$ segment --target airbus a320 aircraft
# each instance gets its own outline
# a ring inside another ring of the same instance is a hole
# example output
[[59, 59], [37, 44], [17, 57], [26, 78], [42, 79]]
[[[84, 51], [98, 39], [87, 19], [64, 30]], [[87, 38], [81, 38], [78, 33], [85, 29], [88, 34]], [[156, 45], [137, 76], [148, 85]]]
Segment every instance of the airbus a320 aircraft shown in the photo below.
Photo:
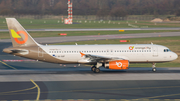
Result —
[[13, 47], [4, 49], [3, 52], [15, 55], [40, 61], [55, 63], [60, 64], [86, 64], [93, 65], [91, 69], [93, 71], [98, 74], [100, 71], [99, 67], [102, 67], [113, 70], [124, 70], [128, 69], [129, 65], [129, 63], [152, 63], [152, 69], [154, 72], [156, 71], [155, 64], [161, 62], [168, 62], [177, 59], [177, 54], [171, 51], [166, 47], [161, 45], [147, 44], [139, 44], [109, 45], [42, 45], [37, 43], [21, 25], [15, 18], [6, 18], [7, 23]]

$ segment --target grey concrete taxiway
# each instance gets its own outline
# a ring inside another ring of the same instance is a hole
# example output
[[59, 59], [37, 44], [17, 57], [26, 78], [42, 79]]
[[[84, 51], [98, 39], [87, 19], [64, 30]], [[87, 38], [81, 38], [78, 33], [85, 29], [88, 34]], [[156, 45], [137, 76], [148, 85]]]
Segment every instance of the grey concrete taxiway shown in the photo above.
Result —
[[[176, 36], [180, 36], [180, 32], [165, 32], [161, 33], [147, 33], [131, 34], [122, 34], [106, 35], [97, 35], [81, 36], [73, 36], [57, 37], [49, 37], [37, 38], [33, 38], [39, 43], [54, 43], [69, 42], [79, 41], [94, 40], [98, 40], [113, 39], [123, 39], [138, 38], [156, 37], [163, 37]], [[9, 39], [1, 39], [0, 42], [11, 42], [11, 40]]]

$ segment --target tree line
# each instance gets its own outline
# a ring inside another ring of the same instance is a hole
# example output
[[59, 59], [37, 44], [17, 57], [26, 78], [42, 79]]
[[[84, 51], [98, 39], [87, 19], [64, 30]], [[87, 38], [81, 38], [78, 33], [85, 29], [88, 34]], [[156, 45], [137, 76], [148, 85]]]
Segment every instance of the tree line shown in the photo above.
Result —
[[[104, 16], [123, 17], [129, 15], [175, 15], [180, 16], [180, 0], [71, 0], [73, 3], [73, 14], [76, 15], [91, 15]], [[45, 15], [49, 14], [54, 15], [67, 15], [67, 1], [69, 0], [0, 0], [0, 15]]]

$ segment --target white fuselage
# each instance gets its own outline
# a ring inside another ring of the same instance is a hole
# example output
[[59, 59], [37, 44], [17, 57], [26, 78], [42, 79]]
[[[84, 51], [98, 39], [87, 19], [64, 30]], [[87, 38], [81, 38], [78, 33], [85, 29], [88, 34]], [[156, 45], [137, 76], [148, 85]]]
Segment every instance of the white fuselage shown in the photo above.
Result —
[[[124, 59], [129, 60], [130, 63], [144, 63], [151, 62], [149, 63], [165, 62], [172, 61], [176, 59], [177, 59], [178, 55], [171, 51], [167, 48], [167, 47], [159, 45], [147, 44], [125, 44], [123, 45], [59, 45], [41, 46], [42, 49], [47, 53], [53, 57], [60, 60], [65, 61], [69, 63], [91, 63], [86, 58], [81, 56], [80, 52], [85, 54], [89, 54], [94, 55], [107, 57], [114, 58], [120, 58]], [[41, 54], [40, 52], [39, 54]]]

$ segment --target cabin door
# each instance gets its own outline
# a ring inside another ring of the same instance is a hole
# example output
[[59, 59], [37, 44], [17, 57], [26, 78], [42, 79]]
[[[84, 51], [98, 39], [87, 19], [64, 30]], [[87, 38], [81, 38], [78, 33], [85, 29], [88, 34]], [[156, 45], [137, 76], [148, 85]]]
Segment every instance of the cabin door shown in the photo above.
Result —
[[158, 56], [158, 47], [153, 47], [153, 56], [156, 57]]
[[43, 57], [43, 52], [42, 48], [38, 47], [38, 57]]

